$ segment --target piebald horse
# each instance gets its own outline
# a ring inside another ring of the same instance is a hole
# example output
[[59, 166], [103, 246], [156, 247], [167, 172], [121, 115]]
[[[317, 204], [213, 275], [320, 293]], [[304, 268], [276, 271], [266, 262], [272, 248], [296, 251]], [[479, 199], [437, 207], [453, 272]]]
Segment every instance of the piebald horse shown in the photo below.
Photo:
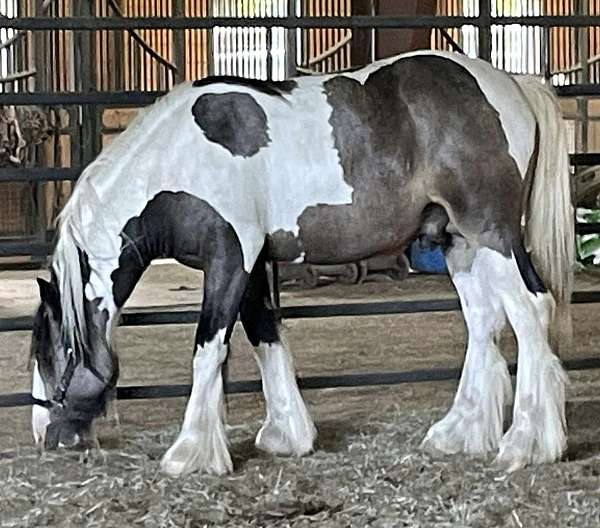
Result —
[[[169, 257], [204, 272], [204, 296], [194, 346], [193, 383], [180, 434], [161, 460], [164, 472], [175, 476], [196, 470], [222, 474], [232, 470], [222, 415], [223, 393], [221, 371], [237, 314], [256, 353], [266, 401], [266, 419], [255, 441], [260, 448], [276, 454], [303, 455], [312, 451], [316, 430], [296, 384], [292, 357], [280, 338], [276, 317], [267, 300], [269, 293], [265, 264], [268, 259], [326, 264], [348, 262], [403, 249], [417, 237], [443, 245], [449, 270], [460, 299], [469, 335], [462, 377], [453, 405], [445, 417], [430, 428], [422, 445], [437, 452], [478, 454], [497, 449], [497, 460], [508, 470], [559, 459], [566, 448], [565, 375], [556, 354], [556, 336], [568, 330], [574, 234], [565, 128], [552, 90], [539, 79], [509, 76], [484, 62], [455, 54], [427, 51], [393, 57], [354, 71], [272, 83], [222, 76], [179, 85], [145, 111], [85, 169], [61, 215], [49, 282], [39, 280], [41, 300], [33, 328], [34, 395], [47, 403], [33, 409], [34, 438], [47, 447], [74, 446], [90, 437], [93, 419], [102, 413], [118, 379], [118, 363], [111, 339], [119, 313], [145, 269], [154, 258]], [[518, 365], [512, 425], [503, 432], [503, 410], [512, 397], [511, 378], [497, 344], [498, 335], [508, 320], [518, 341]]]

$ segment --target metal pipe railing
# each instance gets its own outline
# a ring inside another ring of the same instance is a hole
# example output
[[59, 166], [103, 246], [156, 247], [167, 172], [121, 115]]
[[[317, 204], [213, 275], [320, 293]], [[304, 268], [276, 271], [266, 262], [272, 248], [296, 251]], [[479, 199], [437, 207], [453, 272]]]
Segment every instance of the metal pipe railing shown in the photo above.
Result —
[[312, 28], [361, 28], [386, 29], [449, 28], [465, 26], [486, 27], [493, 25], [522, 25], [542, 27], [583, 27], [600, 26], [600, 16], [565, 15], [555, 16], [502, 16], [498, 17], [484, 16], [475, 17], [457, 16], [386, 16], [310, 17], [297, 17], [292, 14], [287, 16], [256, 18], [224, 17], [93, 17], [86, 16], [53, 18], [49, 17], [30, 17], [12, 18], [0, 17], [0, 28], [11, 28], [21, 30], [79, 30], [84, 31], [107, 30], [162, 29], [208, 29], [216, 27], [253, 27]]

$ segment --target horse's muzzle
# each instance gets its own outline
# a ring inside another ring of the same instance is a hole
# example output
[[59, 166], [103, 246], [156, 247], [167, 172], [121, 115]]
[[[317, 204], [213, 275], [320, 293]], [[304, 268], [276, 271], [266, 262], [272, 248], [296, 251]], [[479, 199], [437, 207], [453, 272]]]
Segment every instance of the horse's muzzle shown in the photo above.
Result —
[[95, 446], [97, 442], [93, 436], [92, 431], [91, 422], [87, 422], [79, 420], [61, 420], [52, 422], [47, 426], [44, 444], [45, 450], [54, 450], [60, 447], [71, 449], [78, 448], [83, 449]]

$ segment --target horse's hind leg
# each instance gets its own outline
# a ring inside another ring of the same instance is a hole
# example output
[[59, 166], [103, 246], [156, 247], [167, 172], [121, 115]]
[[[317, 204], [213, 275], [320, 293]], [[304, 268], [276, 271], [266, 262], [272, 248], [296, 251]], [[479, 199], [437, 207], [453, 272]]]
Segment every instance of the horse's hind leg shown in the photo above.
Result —
[[464, 366], [458, 390], [452, 407], [445, 417], [430, 428], [422, 444], [425, 449], [447, 453], [459, 453], [480, 454], [497, 448], [503, 433], [503, 411], [511, 396], [511, 383], [505, 360], [498, 351], [497, 341], [506, 319], [500, 299], [490, 293], [486, 277], [472, 268], [475, 251], [462, 237], [455, 236], [446, 254], [447, 263], [452, 279], [460, 298], [468, 333], [468, 343]]
[[497, 461], [510, 472], [531, 463], [551, 462], [559, 458], [566, 447], [564, 405], [566, 376], [558, 359], [551, 349], [549, 338], [549, 328], [555, 306], [554, 298], [546, 289], [536, 272], [520, 242], [513, 245], [508, 255], [486, 247], [477, 248], [469, 269], [473, 275], [485, 278], [490, 298], [498, 299], [516, 335], [518, 346], [518, 369], [512, 425], [500, 442]]
[[241, 320], [249, 340], [255, 348], [255, 356], [261, 372], [264, 396], [266, 401], [267, 413], [266, 419], [256, 438], [256, 445], [261, 449], [279, 455], [303, 455], [311, 451], [316, 434], [316, 430], [297, 385], [292, 355], [282, 341], [274, 312], [269, 306], [270, 292], [266, 272], [264, 259], [259, 258], [251, 274], [248, 286], [241, 304], [240, 311]]
[[200, 320], [197, 330], [195, 344], [196, 349], [193, 361], [193, 383], [180, 434], [176, 441], [164, 455], [161, 466], [164, 471], [171, 475], [176, 476], [198, 470], [216, 474], [223, 474], [232, 471], [232, 462], [228, 451], [223, 418], [223, 384], [221, 370], [227, 355], [229, 338], [239, 310], [239, 305], [248, 280], [248, 275], [240, 265], [228, 270], [228, 259], [224, 258], [205, 271], [204, 296]]
[[565, 388], [567, 377], [557, 356], [553, 353], [549, 338], [549, 329], [556, 305], [553, 298], [537, 275], [529, 257], [523, 248], [519, 247], [514, 250], [510, 258], [506, 258], [494, 251], [483, 249], [476, 264], [478, 268], [485, 269], [495, 292], [500, 298], [516, 336], [518, 345], [518, 365], [512, 425], [501, 441], [497, 461], [499, 465], [511, 471], [532, 463], [552, 462], [560, 458], [566, 446], [565, 401]]

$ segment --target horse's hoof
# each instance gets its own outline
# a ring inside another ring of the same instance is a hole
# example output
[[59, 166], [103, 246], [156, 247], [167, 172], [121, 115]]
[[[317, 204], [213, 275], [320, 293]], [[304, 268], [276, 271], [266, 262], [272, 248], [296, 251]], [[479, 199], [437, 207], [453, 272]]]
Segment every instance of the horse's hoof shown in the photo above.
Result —
[[431, 435], [428, 433], [419, 446], [421, 450], [430, 455], [435, 456], [454, 454], [457, 452], [449, 447], [445, 441], [440, 441], [439, 437], [435, 435]]
[[506, 452], [502, 452], [497, 455], [492, 464], [492, 466], [494, 469], [508, 473], [512, 473], [521, 469], [528, 465], [527, 458], [521, 454], [522, 455], [511, 455]]
[[206, 439], [194, 436], [188, 436], [183, 438], [179, 438], [169, 449], [165, 454], [161, 462], [161, 470], [172, 477], [177, 477], [191, 473], [196, 471], [218, 475], [224, 475], [233, 471], [233, 466], [229, 453], [225, 444], [218, 441], [213, 443]]
[[290, 456], [295, 453], [290, 440], [281, 429], [270, 423], [266, 423], [262, 427], [257, 435], [255, 443], [256, 447], [269, 453], [280, 456]]
[[514, 472], [526, 466], [554, 462], [560, 459], [566, 447], [566, 438], [560, 429], [551, 434], [530, 418], [526, 423], [514, 423], [501, 440], [498, 454], [494, 462], [494, 466], [507, 472]]
[[480, 425], [465, 417], [458, 419], [454, 419], [450, 414], [447, 417], [433, 425], [429, 430], [421, 443], [420, 448], [424, 451], [432, 455], [437, 455], [441, 454], [446, 455], [461, 453], [472, 455], [481, 455], [497, 447], [498, 441], [490, 431], [481, 430]]
[[304, 434], [300, 435], [296, 438], [282, 427], [270, 422], [264, 424], [257, 435], [255, 445], [260, 449], [269, 453], [280, 456], [303, 456], [313, 451], [313, 445], [316, 434], [316, 429], [311, 421], [306, 423], [306, 427], [301, 428]]

